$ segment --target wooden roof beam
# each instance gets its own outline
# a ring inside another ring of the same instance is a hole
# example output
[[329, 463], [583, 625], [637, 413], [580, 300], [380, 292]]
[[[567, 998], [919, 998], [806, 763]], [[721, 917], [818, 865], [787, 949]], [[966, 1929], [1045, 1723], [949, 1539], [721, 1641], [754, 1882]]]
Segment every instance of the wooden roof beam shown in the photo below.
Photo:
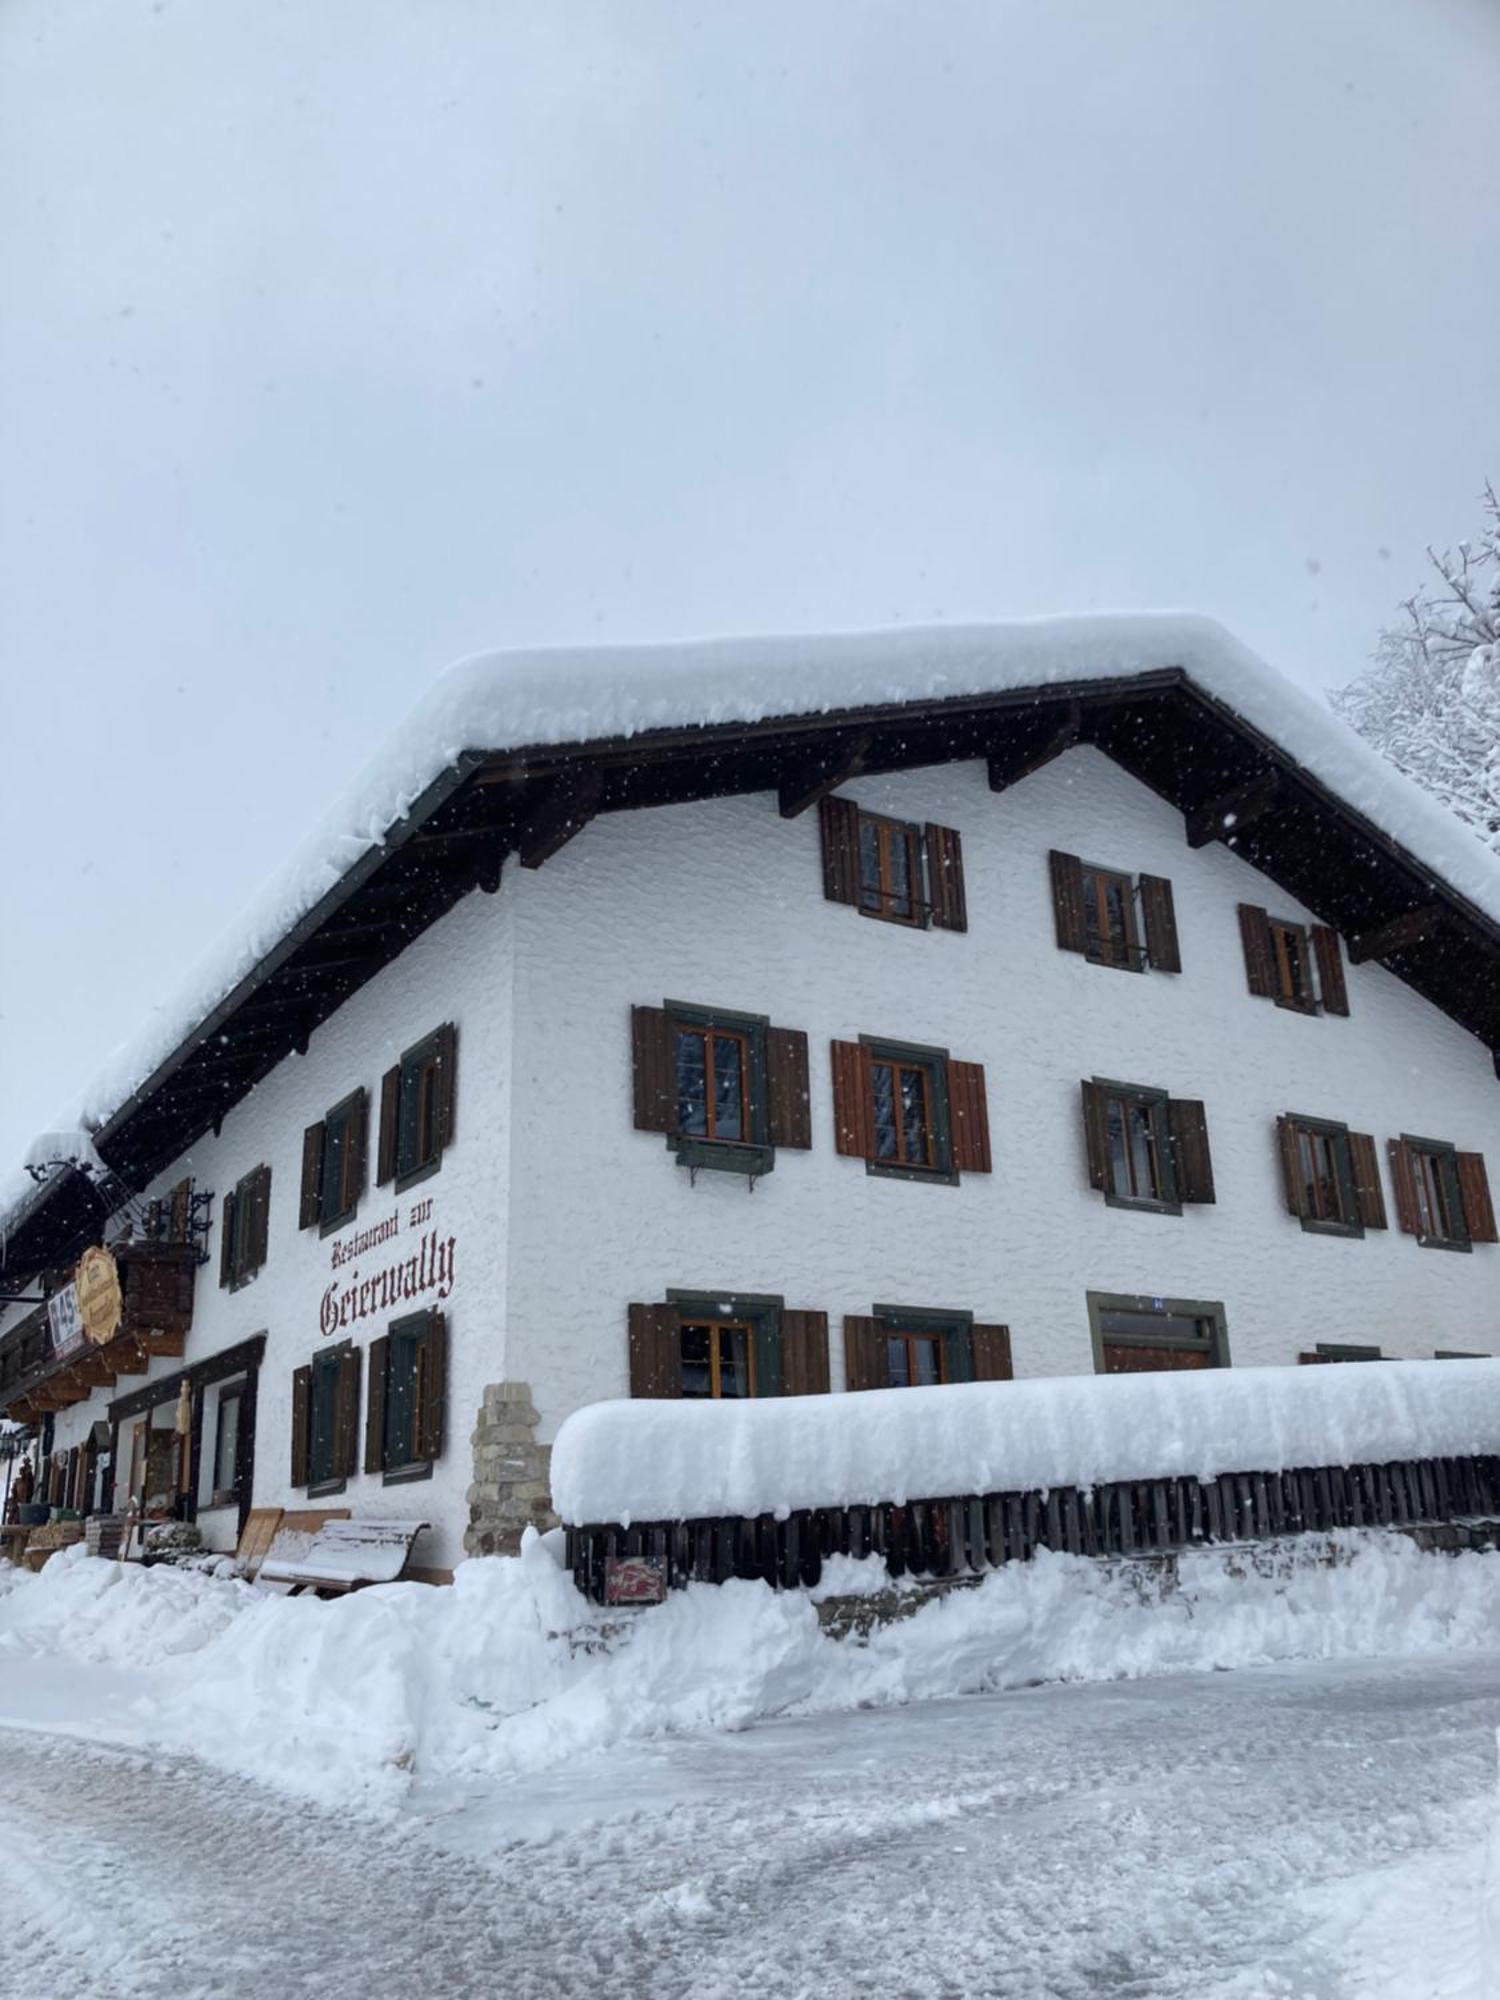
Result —
[[1086, 740], [1082, 702], [1075, 698], [1069, 702], [1063, 719], [1038, 739], [1034, 736], [995, 745], [989, 751], [987, 762], [989, 788], [996, 793], [1006, 790]]
[[556, 781], [517, 830], [515, 842], [523, 868], [538, 869], [579, 833], [597, 814], [602, 794], [602, 782], [598, 769], [591, 765], [581, 768], [575, 775]]
[[1228, 841], [1286, 802], [1281, 775], [1273, 769], [1186, 815], [1186, 837], [1190, 848], [1201, 848], [1215, 841]]
[[843, 738], [808, 757], [789, 764], [778, 785], [779, 814], [786, 819], [794, 819], [863, 769], [872, 744], [871, 733], [861, 732]]
[[1385, 958], [1391, 954], [1432, 940], [1445, 928], [1448, 918], [1443, 906], [1434, 901], [1409, 910], [1377, 928], [1348, 939], [1348, 955], [1351, 962], [1357, 964]]

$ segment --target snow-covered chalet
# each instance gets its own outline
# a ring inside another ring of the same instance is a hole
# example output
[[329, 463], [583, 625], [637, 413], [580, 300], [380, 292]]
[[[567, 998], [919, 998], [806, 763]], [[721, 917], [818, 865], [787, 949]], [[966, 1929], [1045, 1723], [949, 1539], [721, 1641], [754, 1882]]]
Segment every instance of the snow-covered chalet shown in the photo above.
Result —
[[1204, 620], [1143, 616], [872, 635], [482, 658], [451, 671], [188, 993], [92, 1087], [10, 1190], [0, 1240], [0, 1414], [28, 1427], [43, 1497], [77, 1511], [196, 1521], [210, 1547], [233, 1548], [250, 1508], [328, 1506], [429, 1524], [417, 1562], [434, 1579], [549, 1517], [548, 1445], [572, 1410], [604, 1398], [791, 1396], [1047, 1374], [1500, 1354], [1500, 1261], [1486, 1163], [1500, 1156], [1500, 868], [1480, 843], [1306, 697]]

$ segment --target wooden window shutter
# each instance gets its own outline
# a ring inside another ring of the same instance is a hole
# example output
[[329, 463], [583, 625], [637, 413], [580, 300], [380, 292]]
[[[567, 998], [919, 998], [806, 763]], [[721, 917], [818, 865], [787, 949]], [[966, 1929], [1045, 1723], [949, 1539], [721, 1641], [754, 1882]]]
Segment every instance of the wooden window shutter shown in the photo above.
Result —
[[365, 1189], [367, 1169], [369, 1109], [369, 1093], [362, 1085], [352, 1098], [347, 1145], [345, 1156], [346, 1168], [342, 1207], [350, 1207], [357, 1203]]
[[1388, 1144], [1388, 1154], [1395, 1200], [1398, 1228], [1405, 1233], [1415, 1235], [1421, 1233], [1414, 1172], [1408, 1147], [1403, 1139], [1391, 1139]]
[[447, 1343], [445, 1314], [434, 1310], [429, 1316], [429, 1328], [420, 1352], [419, 1366], [421, 1371], [416, 1445], [418, 1459], [432, 1463], [442, 1455], [445, 1439], [445, 1416], [447, 1389]]
[[371, 1342], [369, 1353], [369, 1379], [367, 1392], [364, 1469], [367, 1474], [379, 1473], [385, 1469], [385, 1424], [389, 1338], [383, 1335]]
[[1347, 1017], [1350, 1011], [1338, 933], [1328, 927], [1313, 924], [1311, 934], [1318, 969], [1319, 991], [1324, 1013]]
[[398, 1146], [400, 1081], [400, 1065], [396, 1064], [383, 1074], [381, 1085], [377, 1151], [376, 1186], [388, 1184], [395, 1177]]
[[679, 1398], [681, 1394], [681, 1351], [679, 1310], [675, 1305], [632, 1303], [629, 1307], [629, 1361], [630, 1395], [637, 1398]]
[[1483, 1155], [1478, 1153], [1457, 1152], [1456, 1162], [1461, 1201], [1470, 1237], [1473, 1242], [1492, 1243], [1497, 1242], [1496, 1222]]
[[1373, 1136], [1350, 1131], [1348, 1138], [1358, 1217], [1364, 1228], [1387, 1228], [1387, 1214], [1379, 1172], [1377, 1150]]
[[174, 1186], [169, 1195], [169, 1240], [176, 1243], [189, 1241], [189, 1229], [193, 1183], [191, 1177], [185, 1177]]
[[1082, 953], [1086, 950], [1086, 935], [1081, 861], [1077, 856], [1053, 850], [1049, 855], [1049, 862], [1057, 944], [1062, 949]]
[[970, 1330], [973, 1366], [973, 1379], [977, 1381], [1013, 1380], [1010, 1332], [1006, 1325], [975, 1323]]
[[1306, 1190], [1302, 1175], [1296, 1130], [1293, 1121], [1284, 1115], [1277, 1117], [1278, 1150], [1283, 1174], [1286, 1205], [1289, 1213], [1300, 1218], [1307, 1214]]
[[235, 1275], [233, 1254], [235, 1225], [236, 1191], [230, 1190], [225, 1195], [221, 1206], [220, 1225], [221, 1232], [219, 1282], [222, 1288], [230, 1286]]
[[299, 1229], [305, 1229], [317, 1225], [320, 1219], [321, 1180], [324, 1139], [324, 1126], [321, 1121], [306, 1128], [303, 1142], [299, 1210]]
[[249, 1269], [257, 1270], [265, 1263], [268, 1253], [269, 1219], [269, 1201], [271, 1185], [271, 1168], [263, 1163], [252, 1175], [249, 1189], [250, 1207], [248, 1226], [247, 1259]]
[[834, 1041], [831, 1046], [836, 1151], [841, 1155], [868, 1160], [873, 1157], [874, 1147], [869, 1052], [862, 1044]]
[[437, 1031], [435, 1094], [435, 1139], [438, 1152], [446, 1148], [454, 1139], [456, 1126], [456, 1051], [457, 1031], [454, 1023], [445, 1023]]
[[1253, 996], [1277, 998], [1278, 988], [1268, 914], [1264, 908], [1242, 903], [1237, 907], [1249, 990]]
[[982, 1064], [951, 1060], [946, 1064], [953, 1166], [960, 1172], [989, 1173], [992, 1167], [985, 1075]]
[[958, 830], [928, 823], [925, 830], [929, 899], [931, 920], [933, 927], [965, 933], [968, 927], [961, 840]]
[[676, 1095], [674, 1085], [674, 1053], [672, 1024], [664, 1008], [632, 1007], [632, 1067], [635, 1129], [670, 1134], [676, 1128]]
[[857, 805], [845, 798], [829, 795], [818, 802], [825, 897], [837, 902], [857, 905], [859, 886], [859, 815]]
[[1094, 1189], [1107, 1192], [1110, 1184], [1106, 1131], [1105, 1092], [1089, 1079], [1081, 1082], [1081, 1093], [1089, 1182]]
[[889, 1373], [885, 1343], [877, 1320], [872, 1316], [847, 1316], [843, 1319], [846, 1387], [850, 1392], [889, 1387]]
[[358, 1428], [361, 1364], [361, 1350], [352, 1346], [339, 1357], [334, 1418], [334, 1454], [333, 1477], [342, 1480], [351, 1476], [358, 1470]]
[[1214, 1181], [1204, 1105], [1201, 1101], [1169, 1099], [1167, 1108], [1177, 1198], [1184, 1203], [1213, 1204], [1216, 1200]]
[[311, 1367], [303, 1366], [293, 1371], [292, 1388], [290, 1485], [295, 1488], [305, 1488], [309, 1482], [308, 1458], [311, 1400]]
[[1154, 970], [1179, 974], [1182, 969], [1172, 887], [1169, 879], [1142, 874], [1139, 879], [1140, 900], [1145, 932], [1147, 959]]
[[783, 1393], [787, 1395], [826, 1394], [830, 1391], [827, 1314], [821, 1311], [783, 1310], [781, 1317]]
[[804, 1031], [770, 1027], [766, 1035], [768, 1115], [768, 1135], [771, 1146], [807, 1150], [812, 1144], [810, 1102], [808, 1038]]

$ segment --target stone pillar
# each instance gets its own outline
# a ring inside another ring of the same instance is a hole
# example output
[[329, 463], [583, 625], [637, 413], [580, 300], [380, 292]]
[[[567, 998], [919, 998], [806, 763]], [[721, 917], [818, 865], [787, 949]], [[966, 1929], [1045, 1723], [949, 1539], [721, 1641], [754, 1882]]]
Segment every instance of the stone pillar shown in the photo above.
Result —
[[537, 1414], [527, 1382], [503, 1382], [487, 1386], [472, 1435], [474, 1480], [468, 1490], [469, 1522], [463, 1542], [468, 1556], [517, 1553], [523, 1529], [530, 1524], [542, 1532], [559, 1524], [551, 1508], [549, 1483], [550, 1448], [536, 1442]]

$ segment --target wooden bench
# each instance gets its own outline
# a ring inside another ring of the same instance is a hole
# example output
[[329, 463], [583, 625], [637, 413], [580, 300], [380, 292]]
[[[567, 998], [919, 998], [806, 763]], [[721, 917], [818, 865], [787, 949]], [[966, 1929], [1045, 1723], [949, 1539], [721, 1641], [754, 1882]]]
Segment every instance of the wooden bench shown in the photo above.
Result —
[[416, 1539], [430, 1525], [420, 1521], [379, 1521], [343, 1518], [329, 1520], [311, 1534], [287, 1526], [295, 1517], [287, 1514], [258, 1570], [257, 1585], [285, 1594], [302, 1591], [342, 1593], [367, 1585], [397, 1581], [406, 1570]]

